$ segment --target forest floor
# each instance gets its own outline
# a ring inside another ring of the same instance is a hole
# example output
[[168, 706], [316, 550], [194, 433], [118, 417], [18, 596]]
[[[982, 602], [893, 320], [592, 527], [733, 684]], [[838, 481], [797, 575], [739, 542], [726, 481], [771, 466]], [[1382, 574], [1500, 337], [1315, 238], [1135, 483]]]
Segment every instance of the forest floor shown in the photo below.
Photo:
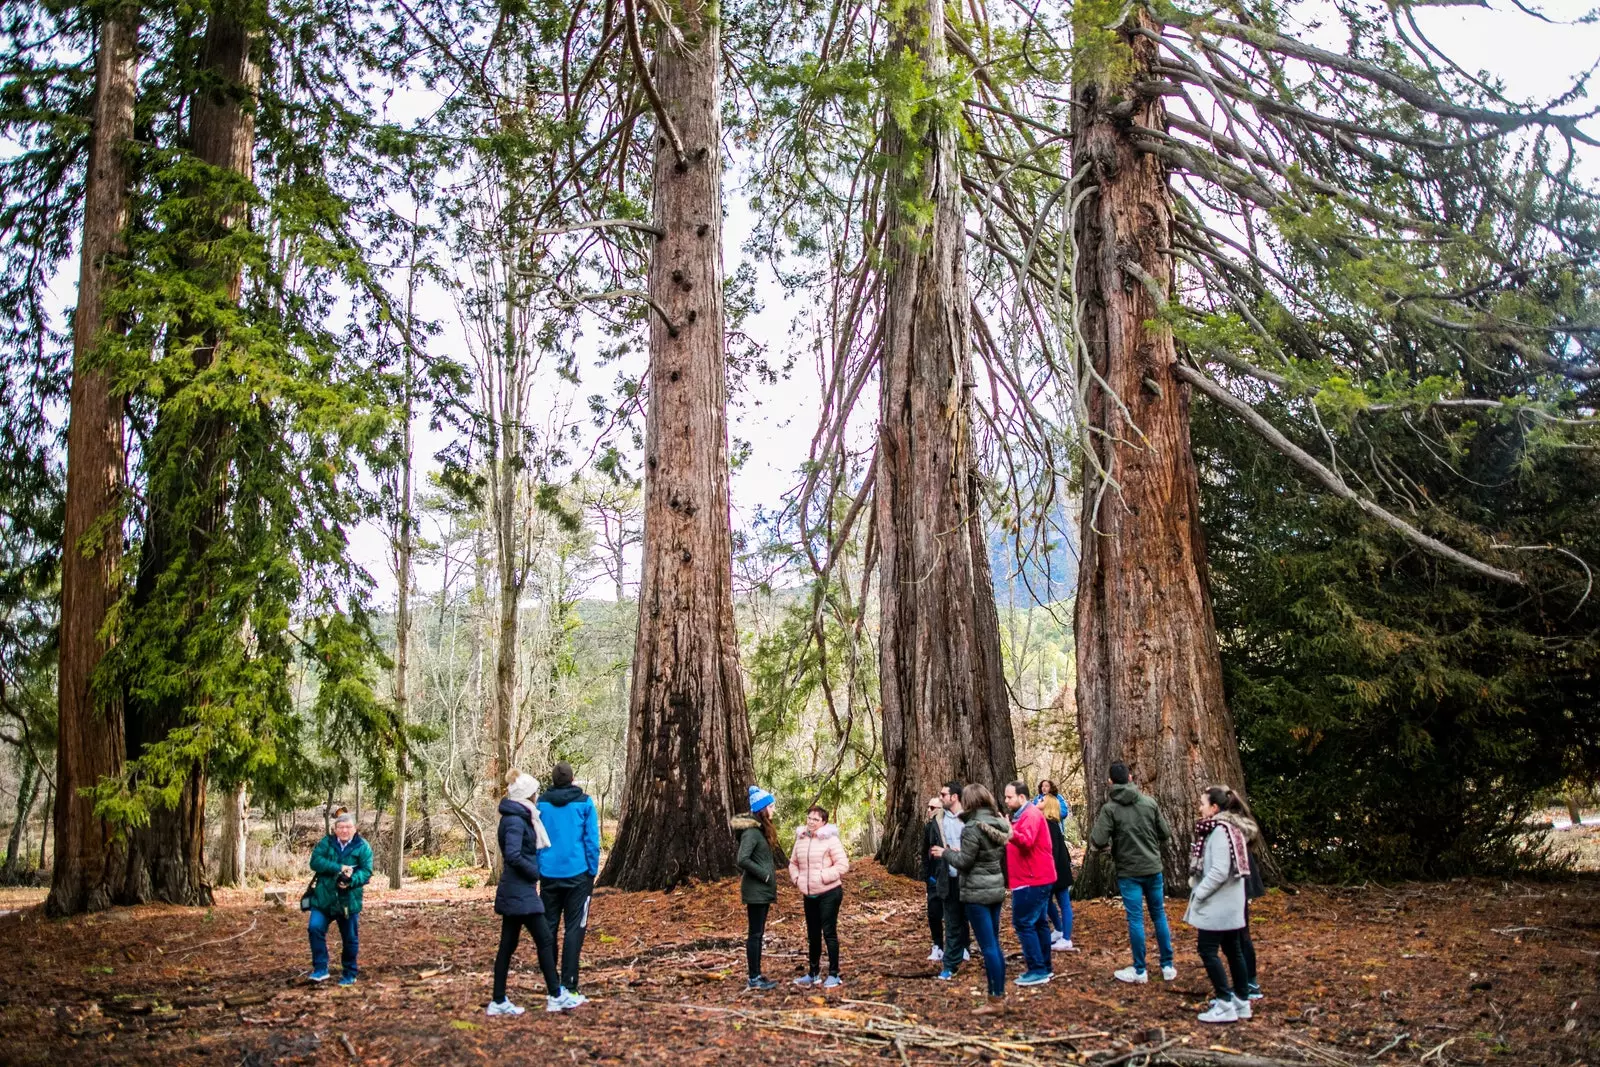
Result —
[[[0, 991], [0, 1063], [439, 1064], [490, 1062], [820, 1064], [1140, 1064], [1129, 1052], [1164, 1044], [1190, 1055], [1208, 1049], [1323, 1067], [1484, 1064], [1600, 1065], [1600, 880], [1591, 875], [1538, 883], [1472, 882], [1270, 893], [1252, 912], [1265, 996], [1251, 1022], [1209, 1027], [1194, 1020], [1210, 993], [1178, 900], [1170, 902], [1179, 978], [1128, 987], [1110, 977], [1129, 958], [1120, 904], [1109, 900], [1077, 902], [1076, 953], [1055, 953], [1056, 981], [1044, 987], [1010, 990], [1010, 1015], [976, 1020], [983, 973], [976, 956], [951, 984], [931, 977], [922, 887], [863, 861], [851, 870], [841, 924], [845, 986], [824, 996], [789, 984], [804, 968], [804, 927], [795, 896], [784, 894], [769, 925], [766, 970], [781, 986], [765, 994], [744, 991], [743, 916], [735, 880], [663, 893], [600, 892], [594, 900], [582, 982], [591, 1004], [566, 1015], [545, 1014], [531, 945], [523, 944], [512, 975], [511, 996], [531, 1009], [518, 1018], [485, 1017], [498, 926], [488, 888], [460, 888], [458, 871], [395, 891], [370, 886], [361, 925], [361, 982], [349, 989], [307, 984], [308, 949], [293, 885], [287, 910], [264, 904], [261, 890], [222, 892], [214, 909], [139, 907], [55, 922], [27, 906], [0, 919], [0, 957], [9, 961]], [[1015, 938], [1006, 930], [1009, 978], [1019, 973]], [[27, 903], [13, 894], [0, 909]]]

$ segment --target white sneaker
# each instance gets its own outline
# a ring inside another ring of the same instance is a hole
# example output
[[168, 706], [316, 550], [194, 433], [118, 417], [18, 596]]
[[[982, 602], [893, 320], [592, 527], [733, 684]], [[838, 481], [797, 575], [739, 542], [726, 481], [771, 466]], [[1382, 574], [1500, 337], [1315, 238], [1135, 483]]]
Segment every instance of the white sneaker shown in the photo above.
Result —
[[1198, 1021], [1205, 1023], [1230, 1023], [1238, 1021], [1239, 1017], [1231, 1000], [1226, 1002], [1219, 999], [1214, 999], [1207, 1011], [1198, 1015]]
[[518, 1015], [523, 1014], [525, 1010], [506, 999], [501, 1001], [489, 1003], [486, 1010], [487, 1016]]
[[1078, 951], [1070, 939], [1056, 939], [1052, 944], [1052, 950], [1057, 951], [1074, 952]]
[[565, 991], [564, 989], [559, 998], [565, 1009], [571, 1009], [576, 1008], [588, 1003], [588, 998], [581, 994], [575, 991]]
[[546, 1009], [548, 1013], [562, 1013], [568, 1009], [564, 994], [557, 996], [547, 996], [546, 1001]]
[[939, 962], [943, 961], [943, 952], [940, 946], [934, 945], [927, 959], [930, 961]]
[[1135, 984], [1145, 984], [1148, 980], [1147, 972], [1136, 970], [1132, 965], [1115, 971], [1113, 977], [1118, 981]]
[[1235, 1010], [1237, 1018], [1241, 1020], [1247, 1020], [1252, 1018], [1253, 1010], [1248, 999], [1241, 999], [1235, 995], [1232, 1000], [1232, 1004]]
[[1161, 968], [1162, 977], [1164, 981], [1172, 981], [1176, 980], [1178, 973], [1176, 967], [1172, 965], [1168, 965]]
[[969, 961], [971, 958], [970, 950], [963, 950], [962, 959], [963, 962]]

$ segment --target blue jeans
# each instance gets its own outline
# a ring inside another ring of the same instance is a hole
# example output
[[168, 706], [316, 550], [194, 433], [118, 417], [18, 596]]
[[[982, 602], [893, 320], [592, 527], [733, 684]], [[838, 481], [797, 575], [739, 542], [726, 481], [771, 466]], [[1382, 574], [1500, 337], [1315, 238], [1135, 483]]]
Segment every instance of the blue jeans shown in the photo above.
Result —
[[1144, 910], [1147, 904], [1154, 921], [1160, 957], [1160, 965], [1164, 968], [1173, 965], [1174, 955], [1171, 937], [1164, 905], [1164, 881], [1161, 872], [1151, 875], [1133, 878], [1119, 877], [1117, 881], [1126, 914], [1134, 968], [1138, 972], [1146, 972], [1146, 936], [1144, 922]]
[[1051, 923], [1063, 939], [1070, 941], [1072, 936], [1074, 920], [1069, 887], [1052, 895], [1048, 905], [1048, 916]]
[[337, 918], [319, 910], [313, 908], [309, 913], [308, 931], [312, 958], [313, 973], [323, 973], [327, 971], [329, 962], [327, 943], [327, 934], [330, 924], [337, 924], [341, 940], [341, 966], [343, 975], [354, 977], [357, 973], [357, 960], [359, 944], [359, 913]]
[[981, 951], [987, 982], [987, 990], [990, 995], [1005, 995], [1005, 966], [1004, 957], [999, 943], [1000, 903], [990, 904], [967, 903], [963, 905], [968, 925]]
[[1027, 973], [1051, 973], [1051, 929], [1045, 912], [1053, 889], [1048, 885], [1020, 887], [1012, 891], [1012, 909], [1013, 923], [1021, 946]]

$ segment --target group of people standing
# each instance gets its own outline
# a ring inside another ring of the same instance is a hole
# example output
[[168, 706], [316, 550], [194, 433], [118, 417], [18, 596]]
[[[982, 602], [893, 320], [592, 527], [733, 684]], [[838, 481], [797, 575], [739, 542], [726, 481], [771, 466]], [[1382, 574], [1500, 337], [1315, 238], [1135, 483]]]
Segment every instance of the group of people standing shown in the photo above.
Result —
[[[1073, 944], [1072, 866], [1064, 829], [1071, 810], [1052, 782], [1044, 780], [1033, 795], [1022, 780], [1006, 784], [999, 802], [984, 784], [949, 782], [928, 803], [922, 853], [932, 960], [941, 964], [939, 980], [953, 980], [975, 941], [983, 963], [988, 996], [973, 1014], [992, 1015], [1005, 1012], [1006, 966], [999, 939], [1002, 906], [1008, 896], [1025, 966], [1015, 985], [1040, 986], [1054, 978], [1052, 952], [1076, 950]], [[600, 853], [599, 816], [565, 762], [557, 762], [543, 795], [535, 778], [513, 770], [499, 806], [497, 838], [504, 865], [494, 902], [502, 923], [488, 1016], [519, 1015], [525, 1011], [506, 997], [509, 965], [525, 929], [534, 940], [549, 1012], [568, 1012], [588, 1002], [579, 990], [579, 965]], [[1219, 784], [1200, 794], [1190, 862], [1190, 895], [1185, 921], [1198, 931], [1198, 949], [1215, 994], [1199, 1021], [1222, 1024], [1252, 1017], [1251, 1001], [1261, 996], [1249, 926], [1249, 901], [1265, 892], [1252, 850], [1260, 833], [1241, 797]], [[1111, 794], [1088, 834], [1090, 848], [1109, 850], [1127, 919], [1133, 963], [1113, 974], [1119, 982], [1146, 983], [1146, 907], [1155, 929], [1162, 979], [1178, 977], [1164, 905], [1163, 850], [1174, 836], [1158, 805], [1135, 786], [1124, 763], [1109, 768]], [[372, 853], [348, 813], [339, 808], [331, 833], [317, 845], [310, 860], [314, 876], [300, 904], [308, 912], [313, 982], [329, 979], [326, 933], [336, 923], [342, 940], [340, 985], [356, 982], [362, 888], [372, 875]], [[833, 990], [842, 985], [838, 920], [850, 861], [826, 808], [811, 806], [787, 856], [787, 874], [802, 898], [807, 935], [807, 969], [795, 985]], [[783, 856], [773, 819], [774, 794], [750, 785], [747, 814], [731, 819], [747, 921], [746, 952], [749, 990], [770, 990], [777, 985], [762, 970], [762, 947]]]

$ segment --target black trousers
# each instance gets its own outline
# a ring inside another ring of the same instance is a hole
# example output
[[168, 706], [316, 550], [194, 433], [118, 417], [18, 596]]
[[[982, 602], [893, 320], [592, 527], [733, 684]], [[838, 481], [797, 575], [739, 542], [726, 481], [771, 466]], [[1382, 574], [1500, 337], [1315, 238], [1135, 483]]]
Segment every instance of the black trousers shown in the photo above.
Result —
[[944, 901], [938, 896], [936, 880], [927, 883], [927, 917], [932, 945], [943, 947], [944, 939]]
[[[1199, 930], [1198, 935], [1198, 949], [1217, 998], [1225, 1000], [1233, 995], [1245, 1000], [1248, 995], [1248, 976], [1241, 946], [1241, 930], [1221, 931]], [[1218, 953], [1227, 956], [1228, 965], [1226, 973]], [[1231, 974], [1232, 983], [1231, 990], [1228, 980]]]
[[960, 964], [970, 942], [969, 927], [964, 908], [959, 900], [959, 877], [951, 874], [948, 879], [948, 895], [943, 899], [944, 909], [944, 967], [953, 972]]
[[813, 977], [818, 976], [822, 945], [826, 943], [830, 975], [839, 976], [839, 945], [837, 931], [837, 920], [842, 900], [842, 886], [837, 886], [821, 895], [804, 897], [803, 903], [807, 929], [808, 945], [808, 974]]
[[[553, 937], [558, 944], [561, 984], [566, 990], [576, 992], [578, 988], [580, 957], [586, 933], [590, 899], [593, 891], [593, 879], [586, 874], [576, 878], [545, 880], [541, 882], [540, 894]], [[564, 924], [564, 938], [560, 929]]]
[[1245, 926], [1240, 932], [1241, 948], [1244, 960], [1248, 982], [1253, 985], [1257, 983], [1257, 961], [1250, 930], [1250, 906], [1248, 898], [1245, 907]]
[[747, 904], [747, 930], [746, 949], [748, 974], [750, 978], [756, 978], [762, 974], [761, 964], [764, 933], [771, 905], [766, 903], [758, 904]]
[[506, 985], [512, 957], [519, 943], [521, 931], [526, 928], [534, 940], [537, 949], [538, 961], [547, 989], [547, 995], [554, 996], [561, 985], [556, 970], [552, 932], [543, 914], [527, 915], [502, 915], [501, 936], [494, 969], [493, 1000], [497, 1002], [506, 999]]

